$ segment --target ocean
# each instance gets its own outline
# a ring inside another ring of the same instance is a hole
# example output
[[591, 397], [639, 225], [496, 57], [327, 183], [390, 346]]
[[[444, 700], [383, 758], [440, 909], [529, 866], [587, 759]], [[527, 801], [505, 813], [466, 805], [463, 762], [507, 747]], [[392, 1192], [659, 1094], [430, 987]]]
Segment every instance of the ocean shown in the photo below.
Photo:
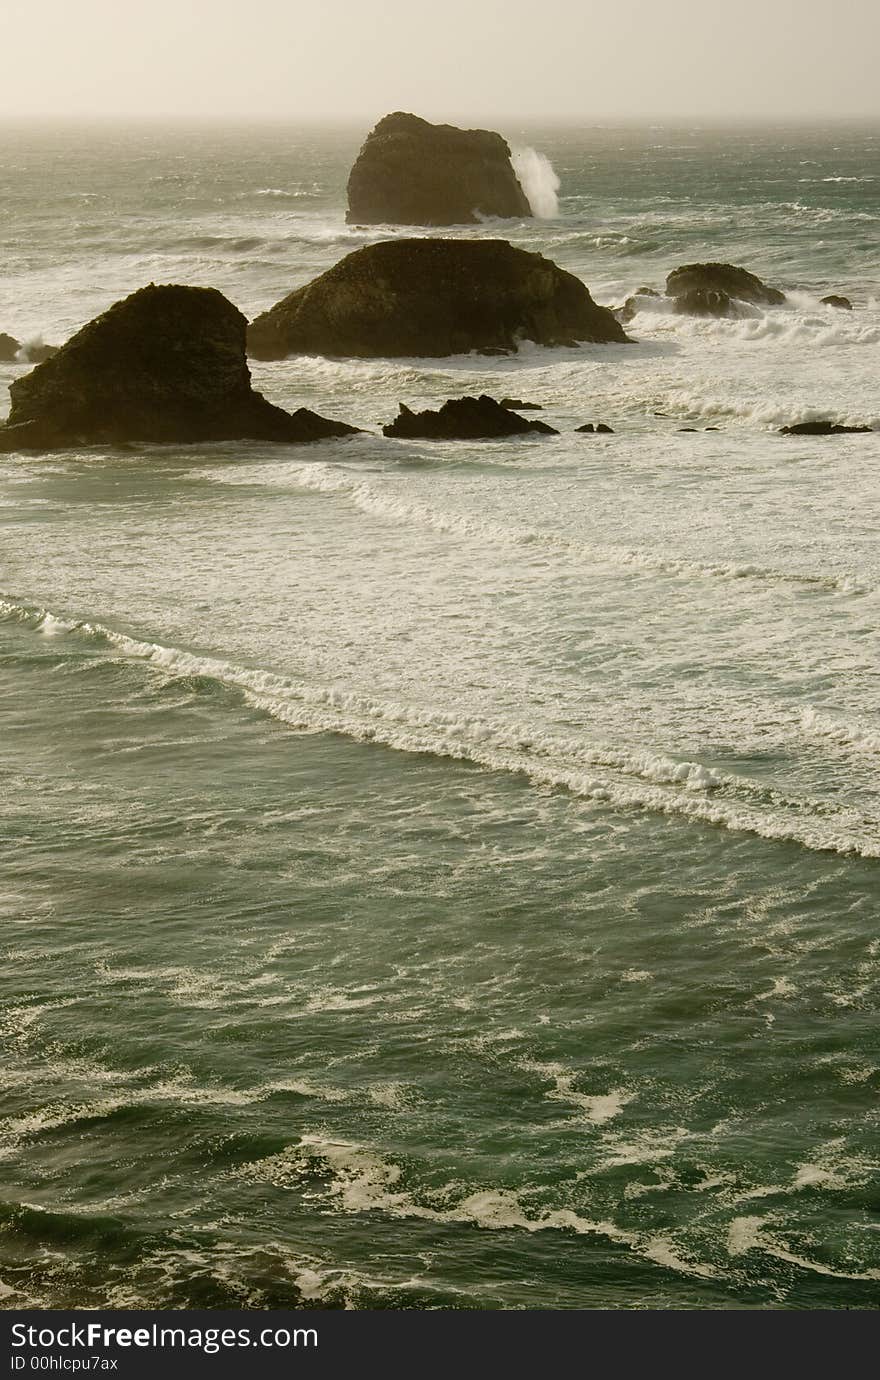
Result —
[[[739, 263], [789, 293], [788, 305], [726, 321], [675, 316], [658, 300], [628, 325], [637, 345], [521, 350], [516, 357], [349, 361], [303, 358], [253, 366], [254, 384], [272, 400], [362, 425], [366, 435], [304, 447], [233, 444], [3, 456], [0, 469], [0, 698], [2, 705], [0, 1292], [3, 1307], [470, 1309], [876, 1309], [880, 1276], [878, 1153], [880, 451], [877, 437], [781, 438], [779, 425], [819, 417], [880, 427], [880, 127], [538, 127], [496, 122], [513, 146], [545, 154], [561, 182], [547, 218], [462, 228], [546, 253], [610, 306], [694, 259]], [[345, 181], [365, 127], [19, 124], [0, 129], [0, 331], [56, 343], [119, 298], [151, 281], [216, 286], [251, 317], [385, 230], [345, 227]], [[560, 437], [449, 444], [385, 440], [378, 428], [398, 411], [477, 391], [538, 401]], [[827, 292], [851, 297], [852, 313], [820, 305]], [[3, 416], [7, 384], [29, 366], [0, 365]], [[609, 423], [614, 435], [575, 435], [585, 421]]]

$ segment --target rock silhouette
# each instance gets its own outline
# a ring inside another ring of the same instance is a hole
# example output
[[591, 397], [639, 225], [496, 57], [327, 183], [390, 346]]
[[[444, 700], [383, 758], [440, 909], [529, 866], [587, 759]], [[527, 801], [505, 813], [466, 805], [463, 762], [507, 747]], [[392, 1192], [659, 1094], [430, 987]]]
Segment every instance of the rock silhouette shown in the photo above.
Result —
[[666, 282], [666, 295], [680, 300], [692, 292], [712, 292], [725, 294], [730, 298], [758, 305], [782, 305], [786, 299], [782, 292], [763, 283], [758, 277], [744, 269], [727, 264], [713, 262], [689, 264], [673, 270], [668, 276]]
[[808, 421], [781, 428], [779, 434], [798, 436], [824, 436], [844, 434], [861, 434], [873, 432], [873, 428], [869, 426], [851, 426], [834, 424], [829, 421]]
[[410, 113], [396, 112], [382, 118], [367, 138], [349, 175], [347, 221], [351, 224], [404, 224], [434, 226], [475, 223], [482, 217], [531, 217], [531, 208], [511, 165], [511, 150], [500, 134], [480, 129], [464, 130], [448, 125], [434, 125]]
[[533, 433], [548, 435], [559, 435], [557, 431], [542, 421], [525, 419], [487, 395], [447, 400], [439, 409], [414, 412], [401, 403], [398, 417], [391, 423], [383, 427], [383, 434], [388, 437], [421, 439], [483, 439]]
[[42, 364], [9, 386], [12, 404], [7, 427], [0, 431], [0, 449], [47, 448], [76, 444], [142, 442], [193, 442], [234, 439], [304, 441], [348, 434], [357, 428], [326, 420], [304, 409], [290, 415], [253, 391], [245, 355], [246, 318], [216, 289], [151, 285], [122, 300], [88, 324]]
[[422, 238], [381, 242], [353, 252], [312, 282], [296, 290], [254, 321], [248, 332], [248, 351], [256, 359], [276, 359], [297, 353], [339, 357], [439, 357], [474, 351], [485, 353], [513, 352], [523, 339], [550, 346], [627, 341], [628, 336], [610, 311], [596, 304], [582, 281], [539, 254], [516, 249], [504, 240], [457, 240]]

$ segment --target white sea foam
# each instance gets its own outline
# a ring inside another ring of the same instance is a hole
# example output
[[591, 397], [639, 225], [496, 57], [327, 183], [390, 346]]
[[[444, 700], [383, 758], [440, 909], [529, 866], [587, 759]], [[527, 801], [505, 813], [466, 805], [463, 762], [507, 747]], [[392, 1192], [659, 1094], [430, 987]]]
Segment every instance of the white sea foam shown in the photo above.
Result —
[[546, 1095], [549, 1099], [566, 1103], [582, 1112], [587, 1121], [595, 1125], [602, 1125], [618, 1116], [635, 1095], [625, 1088], [616, 1088], [604, 1093], [585, 1093], [574, 1087], [578, 1074], [557, 1063], [543, 1063], [523, 1060], [518, 1066], [525, 1071], [535, 1073], [553, 1083]]
[[455, 1196], [456, 1184], [432, 1192], [431, 1197], [445, 1203], [442, 1207], [419, 1200], [405, 1184], [401, 1168], [365, 1146], [308, 1133], [292, 1146], [278, 1154], [247, 1164], [236, 1172], [243, 1178], [256, 1182], [268, 1182], [279, 1188], [300, 1186], [304, 1163], [322, 1164], [329, 1176], [326, 1192], [339, 1210], [350, 1213], [377, 1212], [399, 1219], [425, 1220], [451, 1225], [474, 1225], [487, 1231], [568, 1232], [577, 1235], [602, 1237], [676, 1272], [704, 1277], [717, 1275], [714, 1267], [687, 1259], [669, 1235], [655, 1236], [622, 1228], [608, 1218], [591, 1219], [568, 1207], [528, 1210], [521, 1198], [535, 1196], [536, 1189], [518, 1192], [511, 1189], [486, 1188]]
[[[603, 545], [588, 546], [560, 535], [556, 530], [499, 524], [471, 514], [450, 513], [424, 503], [402, 497], [389, 486], [377, 487], [341, 466], [313, 462], [304, 466], [296, 463], [261, 467], [261, 482], [295, 486], [342, 497], [367, 514], [408, 525], [418, 525], [440, 532], [489, 543], [553, 550], [572, 560], [596, 566], [609, 566], [685, 579], [701, 578], [735, 580], [756, 580], [819, 586], [851, 593], [858, 587], [849, 573], [839, 575], [787, 572], [747, 562], [704, 562], [662, 554], [655, 551]], [[218, 476], [221, 483], [253, 483], [253, 473], [229, 471]]]
[[870, 1269], [863, 1271], [848, 1271], [836, 1269], [821, 1262], [809, 1259], [794, 1252], [767, 1232], [767, 1219], [756, 1216], [742, 1216], [734, 1219], [729, 1226], [727, 1244], [728, 1253], [735, 1258], [752, 1251], [759, 1251], [802, 1269], [832, 1278], [851, 1280], [880, 1280], [880, 1269]]
[[[677, 762], [647, 753], [627, 753], [547, 735], [525, 727], [449, 715], [367, 696], [344, 687], [315, 685], [131, 637], [102, 625], [85, 622], [76, 625], [76, 633], [104, 640], [125, 654], [174, 676], [206, 676], [243, 691], [248, 703], [300, 732], [334, 732], [401, 751], [465, 760], [489, 769], [517, 774], [539, 786], [563, 789], [590, 802], [621, 808], [646, 809], [769, 839], [796, 842], [810, 849], [880, 858], [880, 843], [871, 821], [844, 804], [838, 806], [787, 795], [744, 777], [718, 773], [698, 763]], [[38, 626], [46, 611], [31, 612], [8, 600], [0, 600], [0, 613], [28, 617]]]
[[836, 743], [869, 755], [880, 754], [880, 730], [857, 723], [847, 722], [834, 716], [829, 715], [809, 706], [802, 714], [801, 725], [805, 733], [811, 736], [828, 739]]

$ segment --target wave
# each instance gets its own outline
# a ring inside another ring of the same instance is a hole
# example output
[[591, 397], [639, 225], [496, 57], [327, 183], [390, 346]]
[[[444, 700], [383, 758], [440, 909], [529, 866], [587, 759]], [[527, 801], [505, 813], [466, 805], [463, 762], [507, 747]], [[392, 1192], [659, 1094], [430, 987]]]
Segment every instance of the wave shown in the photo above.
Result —
[[[99, 641], [168, 675], [206, 677], [242, 691], [246, 704], [301, 733], [332, 733], [403, 752], [466, 762], [487, 769], [520, 777], [541, 788], [560, 789], [596, 805], [649, 811], [808, 848], [871, 859], [880, 857], [878, 822], [839, 802], [792, 796], [748, 778], [721, 773], [699, 762], [681, 761], [648, 752], [632, 752], [539, 734], [523, 726], [457, 716], [383, 700], [341, 686], [321, 686], [132, 637], [101, 624], [85, 621], [74, 624], [71, 633]], [[39, 630], [47, 611], [0, 597], [0, 616]]]
[[[701, 394], [685, 387], [657, 390], [652, 401], [667, 415], [676, 420], [716, 420], [724, 418], [740, 420], [765, 428], [774, 428], [798, 422], [825, 420], [847, 425], [869, 425], [880, 432], [880, 413], [873, 415], [862, 413], [837, 411], [832, 408], [820, 407], [788, 397], [755, 401], [727, 396]], [[855, 581], [851, 573], [840, 577], [839, 587], [845, 592], [864, 591]]]
[[606, 1093], [590, 1094], [581, 1092], [574, 1087], [577, 1074], [557, 1063], [544, 1063], [525, 1060], [517, 1065], [524, 1071], [536, 1074], [551, 1083], [551, 1089], [545, 1094], [548, 1099], [572, 1106], [580, 1111], [587, 1121], [595, 1125], [602, 1125], [619, 1115], [627, 1104], [633, 1100], [634, 1094], [624, 1088], [615, 1088]]
[[836, 719], [810, 707], [803, 711], [801, 723], [803, 729], [808, 735], [828, 739], [843, 746], [856, 748], [859, 752], [871, 754], [880, 754], [880, 733], [877, 729]]
[[787, 1246], [766, 1234], [766, 1224], [763, 1218], [743, 1216], [735, 1219], [730, 1225], [728, 1233], [728, 1253], [735, 1258], [753, 1250], [758, 1250], [779, 1260], [810, 1272], [837, 1279], [864, 1281], [880, 1280], [880, 1269], [871, 1269], [864, 1271], [845, 1271], [836, 1269], [823, 1263], [806, 1258], [791, 1251]]
[[[239, 1172], [248, 1181], [284, 1188], [300, 1186], [303, 1170], [311, 1166], [327, 1181], [326, 1193], [341, 1211], [350, 1213], [379, 1212], [401, 1220], [416, 1219], [447, 1225], [476, 1226], [487, 1231], [566, 1232], [581, 1236], [597, 1236], [630, 1250], [645, 1259], [675, 1271], [704, 1278], [715, 1278], [720, 1272], [709, 1264], [686, 1259], [670, 1238], [622, 1228], [608, 1218], [593, 1220], [568, 1207], [527, 1210], [522, 1203], [522, 1191], [505, 1188], [485, 1188], [455, 1198], [457, 1184], [434, 1190], [430, 1196], [443, 1207], [420, 1201], [404, 1186], [402, 1168], [362, 1145], [309, 1133], [277, 1155], [244, 1165]], [[532, 1198], [537, 1190], [530, 1188], [527, 1193]]]
[[529, 146], [513, 150], [511, 161], [515, 173], [525, 193], [534, 216], [540, 219], [555, 219], [559, 214], [559, 204], [558, 195], [560, 180], [548, 158]]
[[[608, 566], [687, 579], [699, 578], [766, 581], [827, 589], [847, 594], [863, 591], [850, 574], [834, 575], [787, 572], [751, 563], [696, 561], [688, 558], [669, 556], [644, 549], [582, 544], [542, 529], [503, 525], [470, 515], [447, 513], [421, 502], [408, 500], [373, 486], [341, 467], [314, 461], [306, 465], [287, 463], [261, 467], [260, 476], [269, 483], [280, 482], [323, 493], [337, 494], [370, 515], [490, 543], [554, 549], [568, 557], [597, 567]], [[209, 475], [223, 483], [254, 483], [254, 472], [250, 470]]]

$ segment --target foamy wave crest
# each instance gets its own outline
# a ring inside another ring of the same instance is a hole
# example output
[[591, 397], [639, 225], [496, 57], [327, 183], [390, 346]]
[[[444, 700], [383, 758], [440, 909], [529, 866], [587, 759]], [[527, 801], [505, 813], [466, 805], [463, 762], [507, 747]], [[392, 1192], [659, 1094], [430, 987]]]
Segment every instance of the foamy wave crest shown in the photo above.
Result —
[[809, 735], [827, 739], [845, 747], [851, 747], [870, 754], [880, 754], [880, 732], [875, 728], [870, 728], [836, 719], [812, 708], [808, 708], [803, 713], [801, 722], [803, 730]]
[[[676, 578], [749, 579], [823, 588], [848, 594], [861, 590], [850, 574], [832, 575], [780, 571], [753, 564], [737, 562], [704, 562], [660, 554], [641, 548], [587, 546], [547, 530], [508, 526], [466, 514], [446, 513], [422, 502], [405, 499], [385, 488], [379, 489], [339, 466], [313, 462], [307, 465], [289, 464], [261, 467], [260, 476], [265, 482], [286, 484], [343, 497], [365, 513], [409, 525], [420, 525], [435, 531], [493, 543], [556, 550], [567, 557], [596, 567], [608, 566], [665, 575]], [[224, 483], [254, 483], [254, 473], [251, 468], [210, 475]]]
[[727, 1248], [730, 1256], [737, 1257], [755, 1249], [804, 1270], [832, 1278], [852, 1280], [880, 1280], [880, 1269], [869, 1269], [865, 1271], [843, 1271], [794, 1253], [783, 1243], [767, 1234], [765, 1219], [756, 1216], [750, 1217], [735, 1218], [729, 1227]]
[[[719, 1272], [711, 1265], [686, 1259], [669, 1237], [659, 1237], [622, 1228], [609, 1219], [591, 1220], [570, 1207], [525, 1208], [517, 1191], [505, 1188], [485, 1188], [463, 1195], [457, 1185], [447, 1185], [428, 1194], [428, 1201], [421, 1201], [404, 1185], [402, 1168], [362, 1145], [307, 1133], [299, 1142], [278, 1154], [243, 1166], [238, 1174], [251, 1181], [282, 1188], [300, 1186], [304, 1170], [319, 1171], [326, 1180], [326, 1193], [339, 1210], [350, 1213], [379, 1212], [397, 1219], [430, 1221], [446, 1225], [476, 1226], [487, 1231], [568, 1232], [577, 1235], [602, 1237], [662, 1266], [686, 1274], [712, 1278]], [[533, 1198], [538, 1190], [529, 1187], [528, 1196]]]
[[[793, 397], [784, 397], [763, 401], [716, 396], [704, 396], [684, 388], [668, 390], [656, 397], [663, 410], [681, 419], [704, 420], [726, 418], [743, 420], [765, 427], [778, 427], [802, 422], [830, 420], [836, 424], [879, 426], [880, 418], [857, 413], [846, 413], [802, 402]], [[838, 587], [847, 593], [863, 590], [851, 574], [838, 577]]]
[[[877, 823], [844, 803], [788, 795], [751, 779], [718, 772], [702, 764], [557, 738], [517, 725], [449, 715], [415, 706], [380, 700], [350, 688], [300, 683], [273, 672], [245, 667], [160, 644], [142, 641], [100, 624], [85, 621], [75, 625], [71, 633], [97, 639], [171, 677], [202, 677], [241, 691], [248, 704], [300, 733], [330, 732], [399, 751], [469, 762], [489, 770], [518, 776], [538, 787], [564, 790], [588, 802], [617, 809], [641, 809], [778, 841], [793, 842], [812, 850], [880, 858]], [[0, 599], [0, 615], [39, 628], [47, 612]]]
[[668, 323], [677, 333], [707, 337], [736, 337], [745, 342], [767, 341], [786, 346], [792, 345], [831, 348], [842, 346], [873, 346], [880, 343], [880, 327], [874, 324], [851, 319], [851, 313], [839, 313], [830, 319], [827, 309], [818, 305], [813, 313], [777, 308], [764, 313], [751, 308], [747, 316], [742, 310], [738, 317], [715, 319], [682, 315], [668, 317]]
[[528, 200], [534, 216], [543, 219], [555, 219], [559, 214], [558, 192], [560, 185], [560, 180], [548, 158], [531, 147], [515, 149], [511, 158], [512, 166]]

